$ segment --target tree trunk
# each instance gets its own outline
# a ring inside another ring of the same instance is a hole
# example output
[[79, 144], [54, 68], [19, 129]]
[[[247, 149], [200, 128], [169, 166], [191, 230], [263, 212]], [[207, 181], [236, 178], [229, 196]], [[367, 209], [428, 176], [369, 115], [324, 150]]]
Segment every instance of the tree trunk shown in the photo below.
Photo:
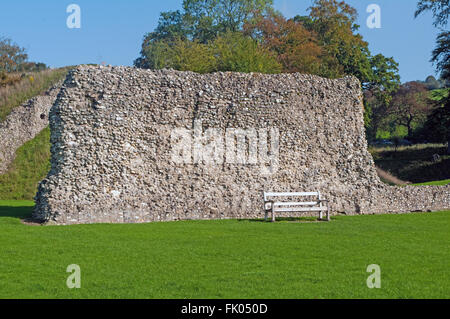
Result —
[[407, 125], [408, 134], [407, 138], [411, 138], [413, 130], [412, 129], [412, 118], [410, 115], [409, 118], [407, 122], [407, 123], [406, 127]]

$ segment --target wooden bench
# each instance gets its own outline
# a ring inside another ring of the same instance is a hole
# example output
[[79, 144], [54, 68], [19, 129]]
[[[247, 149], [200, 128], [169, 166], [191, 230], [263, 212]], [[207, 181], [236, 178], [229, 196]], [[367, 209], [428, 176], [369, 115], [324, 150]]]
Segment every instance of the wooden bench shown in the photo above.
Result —
[[[319, 212], [319, 220], [323, 220], [323, 213], [326, 212], [327, 219], [325, 220], [330, 221], [330, 208], [329, 201], [321, 198], [320, 192], [310, 192], [288, 193], [282, 193], [264, 192], [264, 200], [265, 220], [267, 220], [270, 211], [272, 215], [272, 222], [275, 222], [276, 218], [276, 213], [293, 212]], [[292, 198], [297, 198], [295, 197], [308, 198], [304, 201], [292, 201]], [[291, 201], [281, 201], [287, 198]]]

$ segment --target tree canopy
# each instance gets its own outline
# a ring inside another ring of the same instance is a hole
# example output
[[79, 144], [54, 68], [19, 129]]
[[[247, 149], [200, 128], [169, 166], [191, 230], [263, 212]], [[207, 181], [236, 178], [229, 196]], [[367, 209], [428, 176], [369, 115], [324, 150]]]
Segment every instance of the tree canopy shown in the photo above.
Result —
[[376, 132], [384, 110], [388, 108], [394, 92], [400, 84], [398, 64], [393, 57], [387, 57], [381, 54], [371, 55], [368, 44], [358, 32], [357, 11], [343, 1], [331, 0], [314, 0], [307, 16], [297, 16], [289, 20], [274, 9], [272, 0], [184, 0], [181, 10], [165, 12], [161, 13], [158, 25], [154, 31], [145, 35], [142, 45], [141, 56], [135, 60], [135, 66], [154, 69], [169, 68], [206, 73], [218, 71], [257, 72], [267, 73], [294, 72], [308, 73], [330, 78], [336, 78], [352, 75], [358, 78], [367, 93], [365, 103], [367, 127]]

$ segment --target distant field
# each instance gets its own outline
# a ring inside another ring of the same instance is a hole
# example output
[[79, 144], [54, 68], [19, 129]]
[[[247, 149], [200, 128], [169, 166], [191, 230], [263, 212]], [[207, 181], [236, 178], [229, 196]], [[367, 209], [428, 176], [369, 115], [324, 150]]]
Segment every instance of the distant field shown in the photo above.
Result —
[[[260, 221], [191, 221], [129, 225], [27, 226], [19, 220], [30, 215], [34, 203], [19, 201], [0, 201], [0, 298], [450, 298], [450, 255], [447, 250], [450, 245], [450, 212], [398, 215], [360, 216], [340, 216], [327, 223], [289, 222], [267, 223]], [[66, 286], [66, 266], [77, 263], [81, 268], [81, 289], [69, 290]], [[381, 266], [381, 289], [367, 289], [367, 267], [370, 263]]]

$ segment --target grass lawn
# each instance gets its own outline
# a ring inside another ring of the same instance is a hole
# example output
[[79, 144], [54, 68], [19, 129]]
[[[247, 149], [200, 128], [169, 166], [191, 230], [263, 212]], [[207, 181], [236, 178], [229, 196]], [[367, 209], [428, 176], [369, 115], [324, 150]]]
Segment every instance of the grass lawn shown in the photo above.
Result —
[[16, 157], [5, 174], [0, 175], [0, 199], [29, 200], [33, 199], [37, 191], [37, 185], [48, 173], [50, 169], [50, 129], [47, 127], [34, 138], [23, 145], [16, 151]]
[[437, 181], [436, 181], [425, 183], [418, 184], [414, 184], [414, 186], [444, 186], [450, 184], [450, 179], [447, 180]]
[[[401, 215], [338, 217], [329, 223], [302, 223], [285, 221], [273, 224], [257, 221], [191, 221], [128, 225], [26, 226], [19, 220], [30, 215], [34, 203], [26, 201], [0, 201], [0, 298], [450, 298], [450, 212]], [[66, 267], [71, 264], [78, 264], [81, 268], [82, 288], [70, 290], [66, 286]], [[382, 289], [368, 289], [366, 285], [367, 274], [366, 269], [369, 264], [380, 264]]]

